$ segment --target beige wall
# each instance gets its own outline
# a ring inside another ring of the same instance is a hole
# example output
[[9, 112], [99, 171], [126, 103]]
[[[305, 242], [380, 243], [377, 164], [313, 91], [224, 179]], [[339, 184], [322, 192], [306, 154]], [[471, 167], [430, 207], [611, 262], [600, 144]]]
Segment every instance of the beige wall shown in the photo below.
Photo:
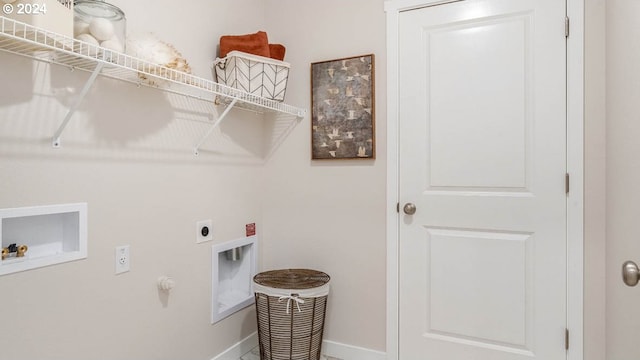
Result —
[[607, 24], [606, 31], [607, 51], [606, 63], [606, 114], [607, 118], [606, 135], [607, 189], [606, 210], [607, 227], [606, 231], [607, 241], [606, 251], [607, 269], [606, 281], [607, 305], [607, 359], [640, 359], [640, 349], [637, 345], [637, 335], [640, 331], [640, 312], [637, 307], [640, 300], [640, 289], [626, 287], [621, 280], [620, 271], [622, 263], [626, 260], [640, 261], [640, 244], [637, 224], [640, 211], [640, 194], [635, 187], [640, 180], [638, 157], [640, 153], [640, 128], [638, 99], [640, 99], [640, 72], [637, 67], [640, 62], [640, 48], [638, 41], [640, 34], [640, 23], [637, 18], [640, 13], [640, 3], [632, 0], [608, 0], [606, 8]]
[[637, 289], [625, 286], [621, 280], [620, 271], [621, 264], [626, 260], [639, 261], [640, 246], [636, 240], [638, 236], [636, 228], [639, 198], [634, 186], [640, 179], [637, 163], [637, 155], [640, 151], [637, 100], [640, 96], [638, 64], [640, 60], [640, 48], [636, 45], [640, 29], [636, 16], [640, 11], [640, 4], [631, 0], [592, 0], [585, 2], [587, 12], [586, 45], [586, 109], [585, 186], [585, 359], [603, 360], [632, 359], [640, 357], [640, 351], [637, 345], [637, 334], [640, 330], [638, 306], [639, 297]]
[[605, 187], [606, 183], [605, 164], [605, 136], [606, 132], [605, 111], [605, 0], [586, 0], [585, 5], [585, 120], [584, 175], [585, 179], [584, 204], [585, 209], [584, 240], [584, 360], [605, 360], [605, 208]]
[[[209, 268], [210, 244], [194, 244], [194, 221], [213, 218], [216, 242], [242, 236], [245, 222], [258, 222], [264, 268], [305, 266], [327, 271], [333, 278], [325, 339], [380, 350], [385, 350], [385, 240], [384, 236], [385, 122], [385, 29], [383, 1], [350, 1], [346, 6], [354, 11], [340, 11], [345, 2], [249, 1], [190, 2], [191, 9], [175, 9], [174, 3], [112, 1], [127, 13], [129, 34], [151, 31], [180, 50], [199, 76], [210, 78], [209, 64], [219, 36], [268, 29], [271, 41], [287, 45], [287, 60], [293, 64], [286, 102], [309, 108], [309, 66], [310, 62], [370, 53], [376, 56], [377, 160], [316, 163], [309, 160], [309, 117], [300, 122], [264, 168], [263, 161], [277, 126], [247, 112], [233, 112], [222, 126], [223, 133], [215, 133], [197, 159], [189, 151], [205, 129], [207, 105], [186, 103], [178, 98], [100, 78], [62, 136], [63, 148], [52, 150], [49, 140], [88, 74], [29, 62], [11, 55], [0, 54], [0, 64], [10, 72], [0, 72], [0, 83], [17, 85], [0, 87], [0, 208], [86, 201], [89, 205], [89, 256], [87, 260], [0, 277], [0, 287], [13, 290], [2, 297], [2, 307], [24, 309], [4, 315], [0, 331], [13, 346], [2, 353], [12, 359], [50, 358], [55, 359], [211, 358], [255, 330], [253, 311], [244, 311], [212, 327], [209, 323]], [[123, 244], [131, 244], [131, 272], [116, 277], [113, 273], [113, 247]], [[166, 301], [156, 290], [154, 280], [163, 273], [173, 276], [178, 285]]]
[[[213, 109], [145, 88], [99, 79], [62, 136], [62, 149], [52, 149], [50, 139], [62, 119], [71, 100], [70, 91], [78, 91], [89, 74], [25, 60], [21, 57], [0, 53], [0, 208], [78, 202], [88, 202], [88, 259], [0, 277], [1, 339], [0, 359], [210, 359], [255, 331], [255, 314], [249, 308], [213, 326], [210, 322], [210, 243], [195, 244], [195, 221], [209, 218], [213, 220], [215, 241], [219, 242], [244, 236], [244, 224], [255, 221], [262, 229], [262, 120], [251, 113], [236, 112], [222, 125], [223, 133], [214, 133], [199, 157], [192, 155], [192, 147], [207, 128], [202, 122]], [[210, 78], [209, 62], [214, 58], [219, 35], [254, 32], [264, 26], [263, 2], [258, 0], [224, 1], [194, 0], [185, 4], [166, 1], [117, 1], [112, 1], [126, 12], [130, 31], [152, 31], [182, 52], [192, 65], [196, 74]], [[131, 245], [131, 272], [114, 276], [114, 246]], [[158, 276], [167, 274], [174, 278], [177, 286], [167, 298], [158, 292], [155, 283]]]
[[288, 101], [310, 109], [310, 63], [371, 53], [375, 55], [377, 160], [352, 161], [310, 161], [310, 115], [297, 126], [265, 168], [263, 220], [264, 224], [263, 259], [265, 268], [308, 267], [326, 271], [332, 278], [332, 286], [329, 300], [325, 339], [376, 350], [385, 350], [386, 274], [385, 206], [386, 150], [386, 64], [385, 15], [382, 0], [330, 0], [326, 1], [292, 0], [268, 0], [265, 7], [270, 39], [287, 45], [287, 59], [296, 67], [291, 75], [287, 96]]

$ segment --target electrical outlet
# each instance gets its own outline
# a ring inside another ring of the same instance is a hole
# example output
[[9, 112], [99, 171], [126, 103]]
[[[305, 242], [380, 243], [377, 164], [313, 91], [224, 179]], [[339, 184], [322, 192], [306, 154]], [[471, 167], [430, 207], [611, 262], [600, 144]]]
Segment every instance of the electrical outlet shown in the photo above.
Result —
[[119, 246], [115, 248], [115, 273], [118, 274], [130, 271], [130, 252], [129, 245], [122, 245], [124, 246]]
[[197, 221], [196, 226], [196, 243], [200, 243], [213, 240], [213, 233], [212, 220], [208, 219], [210, 220], [205, 220]]

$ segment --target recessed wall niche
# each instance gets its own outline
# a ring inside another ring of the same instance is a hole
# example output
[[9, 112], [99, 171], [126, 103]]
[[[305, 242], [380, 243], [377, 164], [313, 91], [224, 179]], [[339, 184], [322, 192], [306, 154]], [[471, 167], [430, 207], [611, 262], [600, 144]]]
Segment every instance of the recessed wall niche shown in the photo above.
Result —
[[2, 260], [0, 260], [0, 276], [18, 272], [87, 258], [87, 203], [77, 203], [75, 204], [50, 205], [0, 209], [0, 241], [2, 248]]

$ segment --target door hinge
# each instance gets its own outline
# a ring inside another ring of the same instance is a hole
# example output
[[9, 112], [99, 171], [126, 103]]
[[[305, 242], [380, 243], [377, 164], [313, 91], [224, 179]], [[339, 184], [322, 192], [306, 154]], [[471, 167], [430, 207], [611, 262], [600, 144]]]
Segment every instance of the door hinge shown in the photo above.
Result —
[[565, 349], [568, 350], [569, 350], [569, 330], [567, 329], [565, 329]]
[[568, 38], [570, 33], [570, 21], [569, 17], [565, 17], [565, 37]]
[[400, 212], [400, 208], [399, 205], [400, 205], [398, 201], [397, 206], [397, 208], [396, 209], [398, 214]]
[[565, 188], [566, 194], [569, 194], [570, 188], [570, 176], [567, 172], [565, 179]]

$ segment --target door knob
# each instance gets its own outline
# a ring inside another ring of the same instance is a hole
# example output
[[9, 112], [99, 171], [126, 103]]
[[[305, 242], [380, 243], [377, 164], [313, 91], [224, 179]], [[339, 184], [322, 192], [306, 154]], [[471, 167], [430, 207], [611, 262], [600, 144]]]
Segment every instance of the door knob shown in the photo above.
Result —
[[416, 213], [416, 208], [415, 204], [411, 203], [406, 203], [403, 208], [404, 213], [408, 215], [412, 215]]
[[631, 261], [626, 261], [622, 267], [622, 275], [624, 283], [629, 286], [633, 286], [637, 285], [640, 279], [640, 270], [635, 262]]

